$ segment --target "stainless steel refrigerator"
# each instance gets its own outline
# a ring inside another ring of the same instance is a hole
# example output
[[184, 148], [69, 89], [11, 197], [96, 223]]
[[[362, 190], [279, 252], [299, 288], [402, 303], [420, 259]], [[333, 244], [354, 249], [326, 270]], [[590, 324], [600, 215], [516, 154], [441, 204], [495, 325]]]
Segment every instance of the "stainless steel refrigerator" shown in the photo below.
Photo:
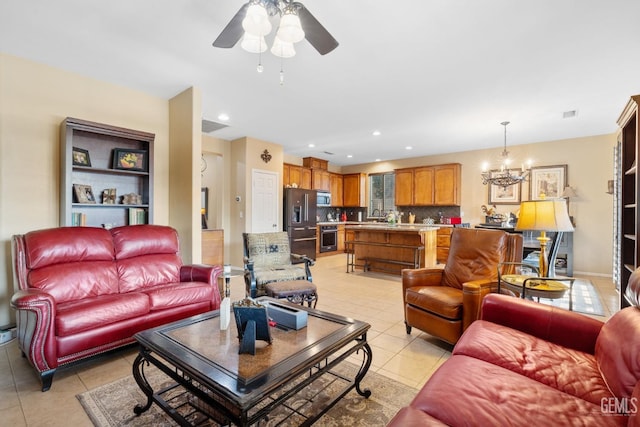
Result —
[[314, 260], [316, 257], [316, 245], [317, 233], [316, 228], [317, 222], [316, 218], [317, 212], [317, 190], [311, 190], [292, 188], [286, 188], [284, 192], [284, 222], [284, 230], [288, 232], [290, 244], [291, 252], [298, 254], [305, 255]]

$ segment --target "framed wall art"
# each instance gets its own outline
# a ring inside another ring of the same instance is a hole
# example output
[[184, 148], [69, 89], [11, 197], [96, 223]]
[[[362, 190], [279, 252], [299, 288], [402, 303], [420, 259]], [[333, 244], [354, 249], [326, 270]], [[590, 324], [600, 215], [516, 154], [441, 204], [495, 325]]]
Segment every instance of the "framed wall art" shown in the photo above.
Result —
[[[489, 191], [488, 202], [490, 205], [507, 204], [520, 204], [521, 200], [521, 183], [516, 184], [505, 187], [489, 184], [488, 193]], [[490, 171], [492, 177], [496, 176], [501, 171], [495, 170]]]
[[141, 171], [146, 172], [148, 167], [148, 152], [144, 150], [125, 149], [115, 148], [113, 156], [113, 169], [136, 171]]
[[88, 150], [75, 147], [72, 147], [72, 160], [73, 166], [80, 166], [91, 167], [90, 155]]
[[89, 185], [73, 184], [73, 188], [77, 203], [91, 204], [95, 204], [96, 202], [95, 198], [93, 194], [92, 187]]
[[564, 189], [567, 185], [567, 171], [568, 167], [566, 164], [560, 165], [536, 167], [531, 167], [530, 188], [529, 200], [540, 200], [544, 198], [549, 199], [561, 197]]

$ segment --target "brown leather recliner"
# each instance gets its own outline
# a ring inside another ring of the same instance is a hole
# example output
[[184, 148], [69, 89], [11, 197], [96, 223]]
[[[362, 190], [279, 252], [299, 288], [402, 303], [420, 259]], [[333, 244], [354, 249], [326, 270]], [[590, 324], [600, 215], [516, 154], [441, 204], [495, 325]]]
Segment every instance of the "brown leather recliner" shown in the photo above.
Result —
[[[452, 231], [449, 255], [444, 268], [406, 269], [402, 271], [403, 297], [405, 320], [407, 335], [415, 327], [451, 344], [455, 344], [468, 326], [479, 318], [481, 302], [485, 295], [497, 289], [497, 271], [500, 262], [521, 262], [523, 254], [522, 235], [509, 233], [499, 230], [456, 228]], [[500, 274], [508, 274], [513, 266], [506, 265]]]

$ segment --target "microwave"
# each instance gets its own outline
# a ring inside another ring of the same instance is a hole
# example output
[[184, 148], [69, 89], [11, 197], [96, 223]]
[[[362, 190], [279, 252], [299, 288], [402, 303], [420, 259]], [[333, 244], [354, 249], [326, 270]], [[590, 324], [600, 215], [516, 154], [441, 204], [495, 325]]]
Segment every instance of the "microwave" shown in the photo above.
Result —
[[317, 206], [320, 207], [330, 207], [331, 205], [331, 193], [327, 192], [320, 192], [320, 190], [317, 194]]

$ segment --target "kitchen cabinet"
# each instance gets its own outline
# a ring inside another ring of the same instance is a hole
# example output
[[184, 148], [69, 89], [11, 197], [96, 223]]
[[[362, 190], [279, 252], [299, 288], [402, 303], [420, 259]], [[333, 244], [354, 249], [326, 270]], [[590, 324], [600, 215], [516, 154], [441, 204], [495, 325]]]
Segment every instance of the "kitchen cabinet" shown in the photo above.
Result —
[[461, 164], [455, 164], [449, 164], [399, 169], [395, 170], [396, 181], [395, 184], [395, 206], [460, 206]]
[[[59, 222], [61, 226], [83, 225], [101, 227], [109, 227], [145, 223], [153, 224], [153, 150], [154, 134], [68, 117], [60, 125], [60, 213]], [[119, 162], [114, 160], [114, 156], [118, 156]]]
[[342, 252], [344, 252], [345, 248], [345, 225], [343, 224], [338, 224], [337, 229], [337, 251]]
[[344, 205], [343, 194], [343, 176], [340, 174], [330, 173], [330, 192], [332, 197], [331, 202], [332, 207], [341, 207]]
[[368, 201], [368, 189], [366, 179], [366, 174], [362, 173], [357, 173], [353, 174], [343, 174], [343, 202], [344, 207], [367, 207]]
[[451, 232], [452, 234], [453, 227], [440, 227], [437, 231], [436, 240], [437, 238], [436, 247], [436, 259], [438, 264], [444, 264], [447, 262], [450, 246]]
[[298, 188], [307, 189], [312, 189], [311, 182], [312, 184], [311, 170], [302, 166], [295, 165], [284, 163], [283, 166], [283, 186], [293, 186], [293, 184], [296, 184]]
[[327, 170], [328, 168], [328, 161], [326, 160], [313, 157], [307, 157], [303, 158], [303, 166], [312, 169], [318, 169]]
[[640, 188], [639, 175], [637, 169], [640, 147], [640, 124], [638, 114], [638, 107], [640, 103], [640, 95], [631, 96], [617, 122], [619, 129], [618, 138], [621, 148], [618, 174], [617, 178], [619, 183], [618, 198], [617, 239], [616, 243], [619, 255], [615, 266], [619, 275], [620, 305], [621, 309], [632, 305], [625, 294], [630, 276], [640, 265], [640, 237], [637, 232], [640, 228], [640, 212], [638, 208], [640, 201]]
[[415, 203], [413, 202], [414, 184], [414, 168], [409, 168], [407, 169], [399, 169], [395, 170], [395, 202], [396, 206], [411, 206]]
[[312, 175], [312, 180], [311, 178], [312, 185], [312, 189], [326, 191], [330, 191], [330, 174], [327, 170], [319, 169], [311, 169]]

